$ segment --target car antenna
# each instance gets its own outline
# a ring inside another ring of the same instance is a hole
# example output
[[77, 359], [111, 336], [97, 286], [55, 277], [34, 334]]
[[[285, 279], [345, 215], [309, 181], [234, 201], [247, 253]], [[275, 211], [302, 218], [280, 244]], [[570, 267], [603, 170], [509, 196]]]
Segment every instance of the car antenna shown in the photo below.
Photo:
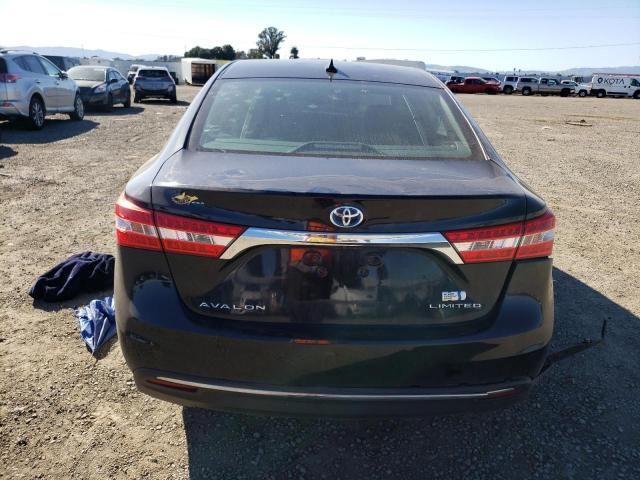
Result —
[[331, 81], [333, 77], [338, 71], [336, 67], [334, 66], [333, 59], [331, 59], [329, 65], [325, 70], [329, 77], [330, 81]]

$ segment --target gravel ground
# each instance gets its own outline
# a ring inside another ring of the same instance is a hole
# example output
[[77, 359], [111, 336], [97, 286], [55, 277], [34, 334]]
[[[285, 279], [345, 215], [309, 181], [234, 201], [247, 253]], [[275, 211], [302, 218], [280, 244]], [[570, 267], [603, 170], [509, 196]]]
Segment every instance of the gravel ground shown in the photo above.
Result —
[[[416, 419], [355, 420], [299, 419], [242, 416], [174, 406], [137, 393], [117, 344], [98, 362], [83, 347], [69, 307], [87, 302], [89, 297], [62, 304], [34, 304], [25, 292], [36, 276], [71, 254], [86, 250], [114, 252], [112, 205], [129, 177], [142, 162], [157, 152], [197, 89], [181, 86], [178, 106], [157, 102], [107, 114], [89, 113], [83, 123], [70, 122], [64, 116], [50, 118], [42, 132], [24, 131], [0, 121], [0, 276], [6, 280], [0, 283], [0, 478], [171, 478], [346, 478], [479, 478], [595, 478], [599, 479], [640, 478], [640, 373], [638, 368], [640, 327], [640, 212], [640, 102], [630, 100], [470, 95], [461, 97], [511, 167], [550, 203], [558, 217], [555, 268], [557, 326], [554, 349], [597, 335], [602, 319], [609, 319], [609, 335], [606, 344], [564, 361], [547, 372], [527, 402], [499, 412]], [[566, 124], [582, 120], [591, 126]]]

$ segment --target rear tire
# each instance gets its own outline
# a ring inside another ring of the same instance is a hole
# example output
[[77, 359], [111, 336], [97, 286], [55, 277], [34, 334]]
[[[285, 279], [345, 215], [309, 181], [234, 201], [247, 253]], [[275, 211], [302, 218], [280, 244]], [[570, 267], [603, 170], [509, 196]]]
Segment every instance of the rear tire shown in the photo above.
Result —
[[596, 97], [599, 98], [604, 98], [606, 95], [606, 91], [604, 90], [598, 90], [596, 94]]
[[530, 87], [524, 87], [522, 90], [522, 94], [523, 96], [527, 96], [531, 95], [532, 91]]
[[130, 108], [131, 106], [131, 96], [130, 92], [129, 92], [125, 101], [123, 104], [123, 107], [126, 108]]
[[174, 96], [170, 97], [170, 103], [175, 104], [177, 103], [177, 98], [174, 94]]
[[560, 95], [562, 97], [568, 97], [570, 93], [570, 90], [568, 89], [562, 89]]
[[509, 95], [513, 93], [513, 87], [511, 86], [505, 86], [503, 90], [503, 93]]
[[587, 92], [585, 90], [581, 90], [578, 92], [578, 96], [581, 97], [585, 97], [587, 96]]
[[30, 129], [35, 130], [40, 130], [44, 127], [45, 115], [45, 109], [43, 101], [39, 97], [33, 96], [30, 102], [29, 109], [29, 116], [27, 119], [27, 124]]
[[84, 116], [84, 105], [82, 100], [79, 94], [76, 95], [74, 102], [74, 111], [70, 114], [70, 118], [75, 121], [79, 121], [83, 120]]
[[137, 94], [135, 94], [134, 99], [134, 103], [140, 103], [141, 101], [141, 99], [139, 95]]
[[636, 90], [633, 95], [633, 98], [636, 99], [640, 99], [640, 90]]

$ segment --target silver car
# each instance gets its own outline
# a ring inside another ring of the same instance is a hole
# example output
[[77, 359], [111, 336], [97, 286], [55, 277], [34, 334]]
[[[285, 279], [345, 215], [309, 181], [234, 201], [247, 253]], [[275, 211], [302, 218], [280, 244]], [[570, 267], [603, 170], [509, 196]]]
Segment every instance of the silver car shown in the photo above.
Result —
[[138, 103], [147, 98], [166, 98], [172, 103], [177, 103], [176, 88], [175, 82], [168, 70], [164, 67], [141, 67], [137, 72], [133, 83], [134, 91], [134, 102]]
[[0, 50], [0, 119], [24, 119], [30, 128], [41, 129], [44, 125], [46, 115], [58, 113], [68, 113], [73, 120], [82, 120], [84, 116], [84, 107], [77, 84], [50, 61], [35, 53], [13, 50]]

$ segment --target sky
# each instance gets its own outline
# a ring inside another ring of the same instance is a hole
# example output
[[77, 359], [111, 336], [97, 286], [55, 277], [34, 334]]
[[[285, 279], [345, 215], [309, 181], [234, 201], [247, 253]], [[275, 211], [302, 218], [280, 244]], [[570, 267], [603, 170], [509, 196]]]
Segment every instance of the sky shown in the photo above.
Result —
[[387, 0], [296, 0], [186, 0], [68, 0], [0, 0], [0, 11], [5, 19], [0, 30], [0, 45], [59, 46], [106, 50], [138, 55], [151, 53], [180, 55], [193, 46], [211, 47], [228, 43], [238, 50], [254, 49], [257, 35], [264, 27], [274, 26], [286, 33], [288, 39], [282, 44], [281, 55], [287, 57], [292, 46], [298, 47], [302, 58], [330, 58], [352, 60], [358, 57], [421, 60], [428, 64], [465, 65], [496, 70], [526, 69], [555, 70], [584, 66], [612, 67], [624, 65], [640, 65], [640, 0], [554, 0], [523, 1], [455, 0], [451, 1]]

